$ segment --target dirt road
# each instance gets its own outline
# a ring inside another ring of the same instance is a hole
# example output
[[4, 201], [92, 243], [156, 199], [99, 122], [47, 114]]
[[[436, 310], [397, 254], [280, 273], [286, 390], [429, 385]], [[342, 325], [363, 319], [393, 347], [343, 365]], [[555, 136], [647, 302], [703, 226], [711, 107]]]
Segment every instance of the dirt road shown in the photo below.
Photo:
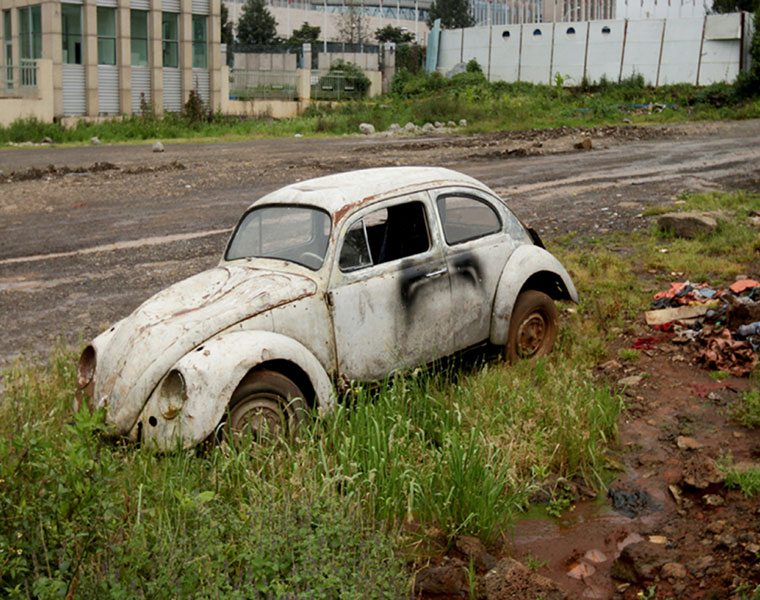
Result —
[[[444, 165], [480, 178], [507, 198], [514, 211], [537, 228], [546, 240], [571, 230], [586, 235], [607, 230], [629, 231], [649, 224], [640, 214], [646, 206], [669, 202], [681, 192], [742, 188], [760, 191], [760, 120], [647, 129], [631, 127], [424, 138], [383, 138], [295, 139], [200, 145], [167, 145], [165, 154], [153, 154], [149, 146], [60, 148], [40, 147], [0, 150], [0, 352], [0, 370], [21, 354], [46, 355], [57, 337], [88, 339], [163, 287], [216, 263], [231, 228], [250, 201], [286, 183], [333, 172], [382, 165]], [[622, 541], [656, 536], [683, 550], [689, 569], [657, 587], [671, 597], [720, 597], [734, 581], [760, 580], [743, 553], [760, 535], [748, 529], [756, 509], [737, 492], [727, 496], [720, 521], [696, 505], [674, 504], [666, 487], [678, 482], [688, 452], [675, 445], [676, 436], [698, 433], [705, 457], [733, 452], [738, 461], [760, 453], [759, 436], [739, 431], [729, 422], [719, 394], [707, 404], [694, 401], [692, 390], [718, 385], [692, 365], [673, 366], [669, 360], [654, 354], [643, 357], [641, 368], [651, 374], [646, 387], [630, 397], [620, 426], [627, 470], [614, 485], [648, 489], [664, 508], [654, 515], [630, 519], [588, 502], [557, 525], [547, 521], [523, 521], [507, 550], [519, 558], [540, 557], [547, 563], [539, 571], [561, 584], [571, 597], [633, 598], [641, 587], [619, 588], [619, 580], [610, 579], [612, 557]], [[575, 579], [578, 563], [591, 549], [605, 561]], [[725, 536], [736, 529], [750, 540], [738, 545]], [[587, 137], [592, 141], [590, 151], [574, 148]], [[707, 563], [698, 554], [712, 552]]]
[[[152, 153], [150, 146], [107, 146], [72, 148], [39, 147], [0, 150], [0, 325], [5, 340], [0, 349], [0, 368], [24, 352], [44, 355], [55, 337], [88, 337], [129, 312], [152, 293], [216, 262], [235, 220], [253, 199], [286, 183], [333, 172], [371, 166], [428, 164], [449, 166], [479, 178], [507, 197], [515, 211], [550, 239], [554, 232], [629, 229], [644, 224], [636, 216], [644, 205], [666, 201], [682, 190], [760, 186], [760, 121], [645, 129], [632, 127], [586, 131], [566, 130], [425, 138], [362, 138], [262, 140], [236, 143], [167, 145], [165, 154]], [[583, 137], [591, 137], [593, 147], [589, 152], [572, 149]]]

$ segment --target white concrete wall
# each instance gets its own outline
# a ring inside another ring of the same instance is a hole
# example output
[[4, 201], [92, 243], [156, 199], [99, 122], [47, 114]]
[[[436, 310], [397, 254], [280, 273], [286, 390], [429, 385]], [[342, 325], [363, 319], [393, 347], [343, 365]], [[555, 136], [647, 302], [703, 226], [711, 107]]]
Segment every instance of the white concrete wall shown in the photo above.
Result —
[[[727, 15], [694, 16], [653, 20], [621, 20], [556, 23], [536, 23], [451, 30], [441, 32], [438, 70], [445, 73], [458, 64], [476, 58], [491, 81], [526, 81], [553, 85], [558, 72], [566, 85], [578, 85], [585, 76], [589, 82], [597, 82], [603, 77], [615, 82], [640, 73], [649, 85], [688, 83], [701, 85], [734, 80], [742, 63], [746, 68], [748, 61], [740, 58], [750, 43], [751, 35], [746, 27], [750, 14], [735, 13]], [[576, 33], [567, 34], [570, 26]], [[488, 50], [489, 28], [491, 49]]]
[[712, 6], [712, 0], [617, 0], [615, 16], [619, 19], [648, 19], [677, 18], [693, 16], [704, 16], [707, 12], [707, 8]]
[[578, 85], [582, 80], [584, 72], [585, 56], [585, 43], [579, 43], [586, 40], [589, 22], [555, 23], [554, 42], [554, 53], [551, 79], [554, 83], [556, 74], [560, 74], [566, 85]]

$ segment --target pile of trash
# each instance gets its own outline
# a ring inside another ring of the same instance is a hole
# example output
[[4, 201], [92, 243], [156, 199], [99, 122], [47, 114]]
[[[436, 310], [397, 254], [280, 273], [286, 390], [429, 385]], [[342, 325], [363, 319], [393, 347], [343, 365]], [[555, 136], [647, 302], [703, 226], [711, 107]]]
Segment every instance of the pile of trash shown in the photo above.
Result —
[[634, 346], [638, 349], [650, 349], [655, 344], [666, 341], [679, 344], [694, 343], [698, 345], [695, 361], [705, 368], [726, 371], [735, 376], [748, 376], [757, 364], [760, 347], [760, 282], [752, 279], [741, 279], [726, 289], [715, 289], [706, 284], [693, 284], [688, 281], [670, 283], [671, 288], [655, 295], [652, 309], [645, 313], [647, 324], [659, 331], [659, 335], [636, 339]]

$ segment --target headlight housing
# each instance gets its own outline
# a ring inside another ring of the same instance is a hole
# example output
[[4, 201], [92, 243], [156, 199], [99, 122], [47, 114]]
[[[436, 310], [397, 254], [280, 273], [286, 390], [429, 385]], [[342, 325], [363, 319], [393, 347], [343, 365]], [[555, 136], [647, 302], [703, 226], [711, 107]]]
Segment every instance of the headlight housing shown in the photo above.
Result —
[[184, 377], [180, 371], [176, 369], [172, 369], [167, 375], [160, 386], [158, 404], [159, 410], [163, 417], [168, 420], [175, 418], [181, 409], [187, 399], [187, 394], [186, 383]]
[[78, 362], [76, 374], [77, 385], [75, 410], [78, 410], [83, 400], [87, 402], [87, 404], [91, 411], [94, 410], [94, 403], [93, 399], [94, 391], [94, 379], [97, 363], [97, 358], [95, 350], [92, 345], [88, 345], [82, 353]]

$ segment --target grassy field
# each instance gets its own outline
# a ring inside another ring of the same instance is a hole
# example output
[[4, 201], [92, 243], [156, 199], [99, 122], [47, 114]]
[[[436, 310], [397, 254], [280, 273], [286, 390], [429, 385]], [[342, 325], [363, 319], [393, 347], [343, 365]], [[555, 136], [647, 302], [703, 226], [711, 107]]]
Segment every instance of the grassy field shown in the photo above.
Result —
[[[617, 420], [623, 399], [593, 370], [621, 329], [649, 305], [651, 294], [641, 291], [642, 272], [666, 287], [672, 271], [683, 271], [689, 279], [721, 286], [759, 258], [758, 233], [747, 224], [748, 211], [760, 209], [759, 196], [738, 193], [691, 196], [679, 208], [721, 208], [733, 214], [710, 238], [684, 241], [653, 231], [596, 237], [566, 236], [549, 245], [571, 272], [581, 295], [579, 306], [563, 306], [561, 333], [555, 352], [546, 360], [510, 366], [489, 356], [466, 357], [454, 363], [397, 377], [372, 390], [358, 389], [329, 415], [311, 422], [294, 442], [262, 446], [253, 443], [163, 454], [102, 440], [102, 414], [71, 413], [77, 349], [59, 347], [46, 365], [24, 360], [5, 373], [5, 390], [0, 398], [0, 595], [9, 598], [399, 598], [409, 594], [410, 571], [466, 533], [496, 547], [537, 490], [548, 492], [547, 515], [556, 515], [568, 502], [560, 481], [575, 479], [602, 490], [615, 464]], [[753, 427], [760, 423], [760, 404], [754, 391], [735, 407], [737, 419]], [[759, 490], [757, 471], [729, 480], [751, 494]]]
[[379, 132], [393, 124], [440, 122], [467, 120], [468, 126], [460, 130], [467, 133], [565, 126], [584, 127], [603, 125], [621, 125], [625, 119], [637, 124], [677, 122], [691, 120], [743, 119], [760, 117], [760, 98], [751, 96], [735, 86], [720, 83], [701, 89], [686, 84], [649, 88], [638, 75], [618, 83], [603, 81], [572, 88], [524, 83], [487, 82], [481, 72], [465, 72], [448, 79], [437, 73], [426, 76], [400, 72], [393, 81], [393, 93], [381, 98], [337, 104], [315, 103], [299, 118], [276, 120], [268, 118], [239, 120], [192, 110], [186, 115], [168, 115], [162, 118], [136, 116], [99, 124], [82, 123], [66, 130], [57, 123], [42, 123], [35, 120], [20, 120], [0, 130], [0, 145], [30, 141], [38, 142], [47, 136], [57, 143], [73, 144], [86, 143], [95, 135], [103, 143], [124, 143], [162, 139], [180, 139], [212, 141], [250, 138], [334, 135], [358, 133], [360, 122], [372, 123]]

